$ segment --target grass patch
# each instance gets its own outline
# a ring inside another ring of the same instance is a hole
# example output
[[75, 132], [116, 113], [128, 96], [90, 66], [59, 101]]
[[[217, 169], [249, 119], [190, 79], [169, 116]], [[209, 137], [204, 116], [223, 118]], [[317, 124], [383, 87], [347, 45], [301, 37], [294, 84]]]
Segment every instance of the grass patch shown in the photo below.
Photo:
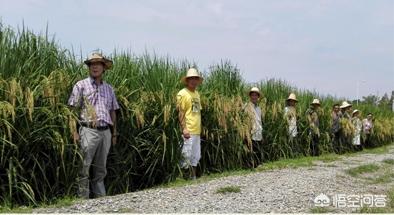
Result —
[[346, 170], [346, 173], [354, 177], [356, 177], [364, 173], [369, 173], [374, 172], [378, 170], [379, 170], [379, 166], [375, 164], [367, 164], [365, 165], [361, 165], [357, 167], [351, 168]]
[[[393, 144], [386, 144], [388, 145], [384, 145], [380, 147], [373, 148], [367, 149], [362, 150], [364, 151], [358, 152], [360, 153], [364, 153], [377, 154], [381, 154], [388, 153], [389, 151], [389, 146]], [[358, 154], [357, 152], [356, 154]]]
[[389, 153], [390, 149], [393, 145], [393, 143], [388, 144], [384, 145], [374, 148], [365, 148], [361, 151], [355, 152], [347, 152], [343, 154], [342, 155], [346, 157], [350, 157], [357, 156], [363, 154], [384, 154]]
[[394, 177], [394, 173], [390, 172], [385, 172], [384, 174], [374, 178], [367, 178], [369, 179], [371, 184], [378, 184], [389, 183], [393, 181]]
[[321, 156], [316, 158], [316, 159], [325, 163], [333, 162], [338, 160], [342, 160], [342, 156], [341, 158], [340, 155], [332, 153], [328, 154], [325, 154]]
[[383, 208], [376, 208], [364, 207], [362, 208], [357, 212], [362, 213], [386, 213], [388, 212], [387, 209]]
[[227, 187], [222, 187], [216, 190], [216, 193], [224, 194], [229, 193], [237, 193], [241, 192], [241, 188], [238, 186], [225, 186]]
[[307, 167], [311, 167], [315, 166], [314, 162], [317, 161], [321, 161], [325, 163], [327, 163], [342, 159], [340, 156], [332, 153], [328, 154], [324, 154], [318, 157], [302, 157], [290, 159], [283, 159], [266, 163], [261, 166], [257, 167], [257, 170], [260, 171], [277, 169], [290, 168]]
[[50, 203], [44, 205], [41, 207], [48, 208], [54, 208], [67, 207], [72, 205], [76, 203], [76, 202], [81, 200], [80, 198], [74, 197], [65, 197], [63, 198], [57, 199], [53, 201]]
[[356, 164], [356, 162], [354, 161], [346, 160], [342, 162], [343, 164], [350, 165]]
[[387, 192], [387, 198], [386, 207], [382, 208], [371, 208], [365, 207], [360, 209], [359, 213], [394, 213], [394, 187]]
[[117, 212], [120, 213], [135, 213], [135, 211], [133, 209], [129, 208], [122, 208]]
[[110, 214], [126, 213], [135, 213], [137, 212], [130, 208], [122, 208], [118, 209], [112, 209], [112, 210], [110, 209], [104, 212]]
[[180, 187], [193, 184], [197, 184], [206, 182], [219, 178], [231, 176], [239, 176], [254, 173], [257, 171], [254, 169], [240, 169], [242, 170], [223, 171], [225, 172], [217, 173], [209, 173], [200, 177], [193, 181], [191, 180], [186, 180], [182, 178], [178, 177], [175, 181], [169, 182], [170, 183], [160, 185], [153, 188], [151, 189], [164, 188], [169, 188]]
[[32, 213], [34, 208], [57, 208], [66, 207], [70, 206], [74, 204], [79, 200], [81, 200], [81, 199], [74, 197], [63, 197], [65, 198], [54, 199], [54, 200], [44, 204], [41, 204], [37, 206], [16, 206], [12, 208], [11, 208], [8, 206], [0, 206], [0, 213]]
[[387, 164], [394, 165], [394, 159], [384, 159], [382, 162]]
[[256, 168], [259, 171], [269, 170], [278, 169], [289, 168], [306, 167], [310, 167], [314, 165], [313, 162], [314, 158], [310, 157], [301, 157], [299, 158], [287, 159], [283, 159], [276, 161], [269, 162], [262, 165]]
[[33, 207], [28, 206], [24, 206], [12, 208], [5, 206], [0, 206], [0, 213], [14, 213], [18, 214], [23, 213], [32, 213]]
[[309, 210], [311, 211], [309, 212], [314, 213], [319, 213], [317, 214], [325, 213], [329, 213], [333, 212], [333, 210], [327, 207], [315, 207]]

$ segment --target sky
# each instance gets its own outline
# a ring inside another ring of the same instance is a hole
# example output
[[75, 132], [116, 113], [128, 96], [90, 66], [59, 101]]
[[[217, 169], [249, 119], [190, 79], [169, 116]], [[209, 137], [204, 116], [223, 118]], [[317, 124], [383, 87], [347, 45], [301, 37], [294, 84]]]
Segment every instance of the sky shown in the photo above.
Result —
[[147, 52], [170, 57], [177, 60], [188, 59], [197, 63], [202, 70], [207, 70], [209, 66], [221, 60], [228, 60], [237, 65], [246, 81], [251, 82], [272, 78], [283, 79], [300, 88], [314, 90], [320, 93], [356, 99], [358, 90], [360, 96], [372, 94], [381, 94], [394, 90], [394, 0], [128, 0], [22, 0], [0, 0], [0, 15], [2, 22], [15, 28], [24, 25], [37, 32], [43, 32], [48, 24], [49, 31], [64, 48], [71, 48], [86, 56], [92, 51], [99, 49], [109, 55], [115, 50], [129, 50], [137, 55]]

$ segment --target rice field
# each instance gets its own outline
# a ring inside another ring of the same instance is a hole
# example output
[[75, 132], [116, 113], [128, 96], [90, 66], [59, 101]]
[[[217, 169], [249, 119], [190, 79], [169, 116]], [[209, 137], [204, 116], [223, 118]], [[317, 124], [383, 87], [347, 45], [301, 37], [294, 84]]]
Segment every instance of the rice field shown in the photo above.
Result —
[[[72, 51], [64, 49], [47, 34], [35, 34], [25, 28], [15, 30], [0, 24], [0, 205], [12, 206], [19, 205], [36, 205], [42, 202], [50, 202], [57, 198], [75, 195], [77, 188], [76, 181], [81, 159], [78, 149], [78, 145], [73, 142], [71, 135], [75, 128], [76, 118], [66, 104], [73, 85], [79, 80], [85, 78], [88, 73], [82, 62]], [[117, 146], [112, 147], [108, 159], [106, 183], [107, 190], [109, 195], [133, 191], [172, 181], [180, 175], [180, 134], [175, 107], [175, 95], [183, 86], [179, 80], [189, 66], [199, 66], [191, 61], [180, 61], [148, 54], [137, 56], [129, 52], [114, 51], [110, 57], [114, 60], [114, 68], [106, 72], [105, 79], [113, 86], [121, 108], [118, 114], [118, 128], [120, 135]], [[242, 78], [241, 72], [232, 62], [224, 61], [213, 65], [204, 73], [205, 82], [200, 89], [203, 109], [202, 116], [203, 127], [202, 158], [198, 172], [203, 174], [247, 167], [250, 157], [250, 153], [243, 140], [249, 138], [250, 126], [242, 107], [247, 100], [247, 92], [251, 85]], [[261, 90], [263, 94], [260, 104], [264, 116], [265, 160], [271, 161], [283, 158], [292, 158], [308, 154], [309, 148], [305, 111], [314, 97], [318, 97], [323, 104], [321, 112], [321, 150], [326, 153], [333, 151], [330, 142], [330, 117], [331, 105], [339, 100], [329, 96], [325, 96], [306, 90], [298, 90], [284, 81], [271, 79], [255, 83]], [[357, 106], [363, 113], [373, 112], [376, 118], [375, 131], [372, 137], [375, 147], [394, 141], [394, 114], [387, 110], [380, 110], [375, 106]], [[296, 92], [299, 102], [297, 108], [300, 136], [299, 141], [288, 144], [286, 133], [286, 125], [283, 117], [284, 101], [290, 92]]]

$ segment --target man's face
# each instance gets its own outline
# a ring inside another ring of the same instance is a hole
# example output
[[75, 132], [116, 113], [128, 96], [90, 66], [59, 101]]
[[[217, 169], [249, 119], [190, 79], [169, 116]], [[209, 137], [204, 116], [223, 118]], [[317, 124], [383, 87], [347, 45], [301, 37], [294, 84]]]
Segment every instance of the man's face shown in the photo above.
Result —
[[367, 116], [368, 120], [371, 120], [372, 118], [372, 114], [370, 114]]
[[333, 109], [335, 113], [338, 113], [340, 111], [340, 107], [336, 105], [336, 107], [335, 105]]
[[251, 93], [250, 94], [250, 101], [255, 104], [258, 102], [259, 98], [260, 97], [258, 93], [254, 92], [253, 92]]
[[296, 101], [292, 100], [289, 100], [288, 102], [289, 106], [296, 106]]
[[89, 65], [90, 76], [94, 78], [101, 77], [103, 75], [104, 71], [104, 65], [100, 62], [94, 62]]
[[197, 88], [200, 83], [200, 78], [196, 77], [191, 77], [186, 79], [187, 85], [187, 87], [193, 89]]
[[349, 113], [352, 113], [352, 107], [349, 107], [345, 110]]

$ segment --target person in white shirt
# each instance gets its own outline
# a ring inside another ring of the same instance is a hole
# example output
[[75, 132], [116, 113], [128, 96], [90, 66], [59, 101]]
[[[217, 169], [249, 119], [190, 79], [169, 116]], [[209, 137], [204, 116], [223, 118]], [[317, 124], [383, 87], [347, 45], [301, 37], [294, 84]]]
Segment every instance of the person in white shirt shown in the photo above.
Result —
[[248, 143], [249, 148], [253, 155], [251, 165], [253, 168], [257, 166], [263, 162], [264, 155], [262, 150], [263, 138], [262, 112], [258, 104], [261, 96], [260, 90], [256, 87], [253, 87], [248, 93], [250, 101], [245, 105], [245, 110], [248, 114], [251, 121], [251, 143]]
[[298, 101], [296, 98], [296, 95], [293, 93], [291, 93], [286, 101], [287, 104], [284, 111], [284, 115], [287, 122], [288, 130], [288, 135], [290, 140], [294, 140], [294, 138], [296, 138], [298, 134], [297, 127], [297, 117], [296, 108], [295, 108]]
[[353, 142], [352, 140], [353, 145], [357, 151], [361, 151], [362, 150], [361, 139], [362, 126], [362, 122], [360, 118], [360, 113], [357, 109], [353, 111], [352, 116], [352, 122], [354, 127], [354, 131]]

